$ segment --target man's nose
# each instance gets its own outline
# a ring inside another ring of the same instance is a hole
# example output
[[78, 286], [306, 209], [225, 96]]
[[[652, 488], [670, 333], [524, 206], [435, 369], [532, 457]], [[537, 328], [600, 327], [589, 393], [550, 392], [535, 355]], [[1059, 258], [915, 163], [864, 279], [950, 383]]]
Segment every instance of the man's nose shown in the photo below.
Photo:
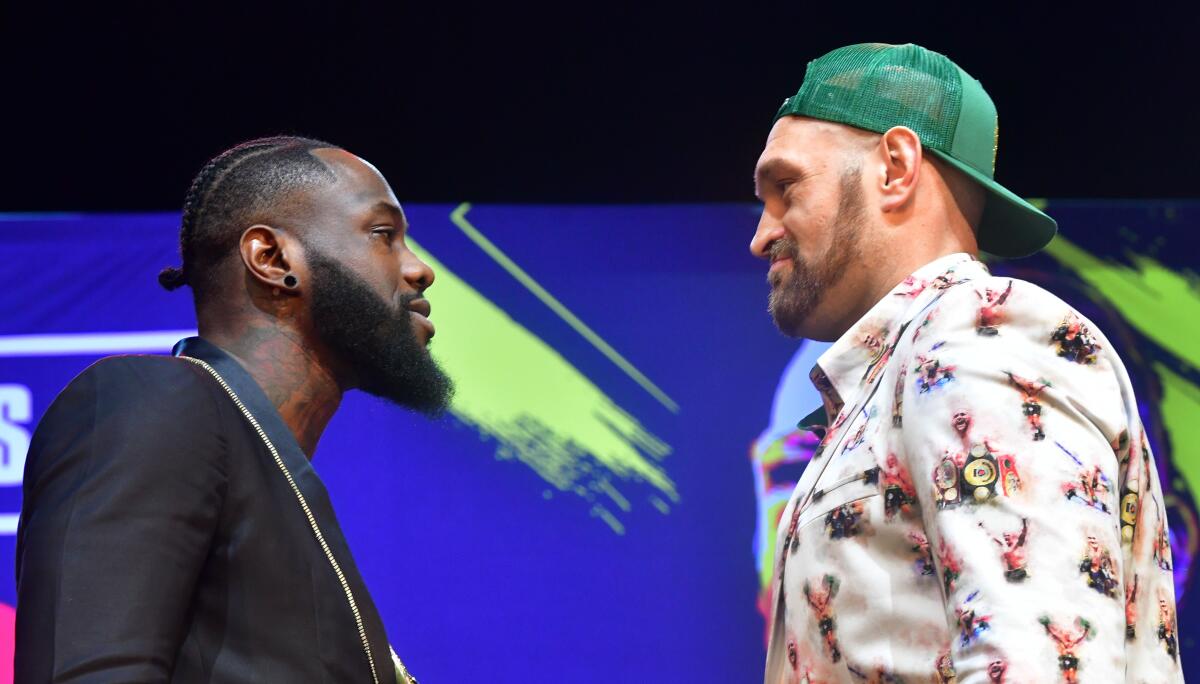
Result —
[[750, 252], [758, 258], [769, 259], [769, 251], [772, 244], [785, 236], [785, 231], [781, 223], [770, 216], [764, 210], [750, 244]]
[[403, 258], [401, 269], [404, 278], [417, 292], [422, 292], [433, 284], [435, 278], [435, 274], [431, 267], [422, 260], [412, 251], [408, 250]]

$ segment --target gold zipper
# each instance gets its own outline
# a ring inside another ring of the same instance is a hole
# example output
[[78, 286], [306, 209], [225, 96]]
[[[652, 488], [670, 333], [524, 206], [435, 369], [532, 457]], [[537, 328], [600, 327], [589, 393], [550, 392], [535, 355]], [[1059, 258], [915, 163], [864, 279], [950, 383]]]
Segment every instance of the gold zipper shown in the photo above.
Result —
[[272, 455], [277, 465], [295, 494], [317, 540], [334, 571], [344, 591], [355, 620], [364, 651], [369, 663], [374, 684], [379, 684], [376, 667], [367, 637], [363, 620], [352, 591], [344, 574], [324, 537], [306, 500], [290, 474], [275, 447], [265, 432], [234, 391], [213, 367], [202, 360], [181, 355], [180, 358], [204, 368], [219, 383], [260, 437]]

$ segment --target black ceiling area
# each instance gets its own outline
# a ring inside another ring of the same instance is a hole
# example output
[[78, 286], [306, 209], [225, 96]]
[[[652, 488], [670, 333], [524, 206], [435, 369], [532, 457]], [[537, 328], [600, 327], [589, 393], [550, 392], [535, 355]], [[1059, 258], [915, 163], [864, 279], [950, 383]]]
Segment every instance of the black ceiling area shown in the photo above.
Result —
[[336, 143], [377, 164], [405, 202], [608, 203], [753, 201], [751, 173], [779, 102], [798, 88], [807, 61], [841, 45], [860, 42], [914, 42], [946, 54], [983, 83], [999, 110], [998, 180], [1023, 196], [1065, 198], [1195, 198], [1200, 139], [1195, 133], [1196, 11], [1148, 4], [1087, 13], [969, 3], [901, 6], [854, 3], [694, 3], [657, 6], [607, 3], [526, 3], [247, 3], [223, 7], [212, 3], [5, 3], [0, 31], [4, 92], [0, 107], [8, 159], [2, 167], [0, 211], [137, 211], [178, 209], [191, 176], [208, 158], [242, 139], [281, 133], [309, 135]]

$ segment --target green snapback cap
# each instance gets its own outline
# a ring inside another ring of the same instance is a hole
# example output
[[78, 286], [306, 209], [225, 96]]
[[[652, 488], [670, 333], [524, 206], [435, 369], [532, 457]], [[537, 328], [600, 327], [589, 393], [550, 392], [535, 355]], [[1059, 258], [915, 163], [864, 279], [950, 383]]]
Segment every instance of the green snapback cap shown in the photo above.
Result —
[[794, 115], [830, 121], [882, 134], [894, 126], [905, 126], [917, 133], [926, 149], [983, 186], [989, 192], [977, 234], [980, 249], [1000, 257], [1020, 257], [1030, 255], [1045, 247], [1057, 232], [1056, 221], [993, 180], [998, 138], [996, 107], [980, 83], [945, 56], [913, 44], [897, 45], [870, 43], [838, 48], [809, 63], [802, 85], [796, 95], [785, 100], [774, 119]]

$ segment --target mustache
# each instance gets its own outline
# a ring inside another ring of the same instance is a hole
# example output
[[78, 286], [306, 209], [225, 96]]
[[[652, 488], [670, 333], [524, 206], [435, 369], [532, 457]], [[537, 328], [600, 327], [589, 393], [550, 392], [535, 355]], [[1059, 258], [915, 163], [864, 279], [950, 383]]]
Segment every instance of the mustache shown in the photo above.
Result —
[[789, 258], [798, 263], [798, 244], [790, 237], [782, 237], [771, 243], [768, 249], [769, 260], [773, 262], [780, 258]]

